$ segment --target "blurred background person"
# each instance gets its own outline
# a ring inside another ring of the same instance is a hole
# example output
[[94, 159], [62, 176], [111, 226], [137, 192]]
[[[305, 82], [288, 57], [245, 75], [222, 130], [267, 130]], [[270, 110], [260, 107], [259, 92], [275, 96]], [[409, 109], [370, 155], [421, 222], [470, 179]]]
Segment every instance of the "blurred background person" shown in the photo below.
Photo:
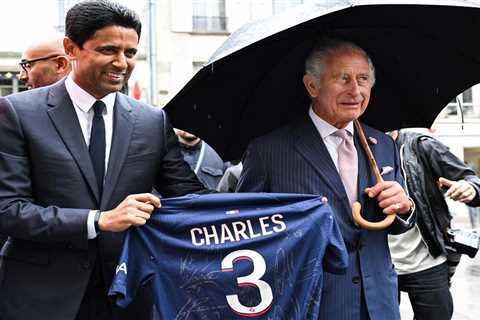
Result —
[[178, 138], [184, 159], [207, 189], [216, 189], [218, 184], [229, 164], [225, 163], [212, 147], [198, 137], [186, 131], [175, 129], [175, 132]]
[[59, 34], [55, 34], [47, 37], [41, 40], [37, 40], [28, 46], [26, 50], [22, 53], [20, 64], [21, 67], [20, 80], [25, 83], [28, 89], [31, 89], [46, 86], [52, 84], [65, 77], [70, 72], [71, 68], [68, 58], [65, 54], [63, 46], [63, 35]]
[[417, 222], [413, 229], [399, 235], [388, 235], [390, 249], [393, 262], [398, 275], [398, 290], [408, 293], [415, 319], [419, 320], [438, 319], [451, 319], [453, 312], [453, 302], [450, 290], [450, 280], [459, 261], [459, 254], [448, 252], [445, 241], [446, 230], [450, 227], [451, 215], [445, 197], [473, 206], [480, 206], [480, 179], [476, 176], [475, 172], [449, 151], [448, 147], [432, 137], [409, 131], [402, 130], [389, 133], [400, 149], [401, 165], [405, 180], [408, 194], [416, 203]]

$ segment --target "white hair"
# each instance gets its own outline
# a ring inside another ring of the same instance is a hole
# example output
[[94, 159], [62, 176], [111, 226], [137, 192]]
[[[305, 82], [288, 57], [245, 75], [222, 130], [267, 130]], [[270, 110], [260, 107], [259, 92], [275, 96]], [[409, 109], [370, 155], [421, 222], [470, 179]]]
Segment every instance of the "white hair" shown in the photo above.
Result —
[[319, 80], [324, 72], [326, 59], [330, 56], [334, 56], [334, 54], [341, 50], [347, 50], [357, 52], [364, 56], [368, 62], [369, 66], [371, 82], [372, 82], [372, 88], [375, 83], [375, 69], [372, 61], [368, 54], [360, 47], [352, 42], [345, 40], [325, 38], [316, 44], [307, 57], [305, 63], [305, 73], [310, 75]]

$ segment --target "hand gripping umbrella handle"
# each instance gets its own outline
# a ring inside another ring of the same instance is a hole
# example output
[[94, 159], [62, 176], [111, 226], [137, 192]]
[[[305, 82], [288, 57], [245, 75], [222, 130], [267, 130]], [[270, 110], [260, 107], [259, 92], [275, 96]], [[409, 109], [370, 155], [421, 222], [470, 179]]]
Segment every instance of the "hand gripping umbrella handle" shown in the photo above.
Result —
[[[395, 219], [395, 214], [387, 215], [383, 221], [375, 222], [371, 222], [364, 219], [361, 215], [361, 204], [357, 201], [352, 204], [352, 215], [355, 222], [362, 228], [369, 230], [381, 230], [386, 228], [392, 224]], [[360, 142], [367, 156], [371, 169], [375, 176], [377, 183], [383, 182], [383, 178], [382, 178], [375, 159], [371, 150], [368, 143], [363, 130], [359, 121], [355, 118], [354, 123], [355, 128], [358, 133], [360, 140]]]

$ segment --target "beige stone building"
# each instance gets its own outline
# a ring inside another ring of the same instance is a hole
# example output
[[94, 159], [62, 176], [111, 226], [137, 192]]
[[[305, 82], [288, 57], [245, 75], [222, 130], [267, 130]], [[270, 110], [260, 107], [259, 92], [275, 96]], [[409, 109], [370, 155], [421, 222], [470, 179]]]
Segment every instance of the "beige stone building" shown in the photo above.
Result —
[[[230, 33], [246, 22], [276, 14], [303, 3], [315, 2], [320, 0], [116, 0], [136, 10], [140, 15], [144, 24], [139, 50], [139, 60], [129, 83], [130, 90], [137, 83], [141, 90], [141, 99], [161, 107], [169, 101], [208, 60], [217, 47], [221, 45]], [[18, 80], [19, 68], [18, 64], [23, 48], [31, 41], [45, 32], [61, 30], [65, 13], [77, 0], [25, 0], [16, 2], [0, 1], [0, 28], [5, 31], [0, 34], [0, 95], [5, 95], [25, 89]], [[458, 96], [463, 112], [463, 125], [457, 102], [453, 101], [442, 113], [429, 133], [447, 144], [456, 155], [472, 164], [475, 168], [480, 168], [480, 86], [477, 85]], [[322, 0], [333, 3], [337, 0]], [[37, 12], [43, 12], [40, 19]]]

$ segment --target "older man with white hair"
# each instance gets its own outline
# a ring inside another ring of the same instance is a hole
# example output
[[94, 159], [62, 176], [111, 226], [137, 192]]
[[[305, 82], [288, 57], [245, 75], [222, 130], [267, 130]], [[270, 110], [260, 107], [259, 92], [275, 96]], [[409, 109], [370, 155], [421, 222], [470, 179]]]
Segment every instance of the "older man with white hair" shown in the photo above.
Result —
[[[402, 233], [412, 226], [411, 212], [414, 205], [403, 191], [398, 155], [393, 139], [381, 132], [364, 124], [364, 130], [372, 144], [372, 150], [380, 167], [391, 168], [383, 173], [384, 182], [377, 183], [370, 169], [366, 155], [359, 145], [358, 134], [353, 127], [353, 121], [361, 116], [367, 107], [375, 78], [373, 63], [364, 50], [349, 41], [325, 39], [315, 47], [306, 60], [306, 68], [303, 82], [312, 102], [308, 114], [304, 114], [289, 124], [253, 141], [249, 146], [243, 159], [243, 171], [236, 191], [249, 192], [277, 192], [317, 194], [327, 197], [339, 224], [349, 255], [349, 267], [344, 275], [324, 273], [324, 285], [321, 294], [320, 319], [370, 319], [375, 320], [400, 319], [397, 297], [396, 276], [389, 253], [386, 235]], [[361, 201], [364, 215], [370, 220], [383, 220], [385, 215], [398, 214], [390, 228], [380, 231], [362, 230], [354, 222], [351, 211], [353, 201]]]

